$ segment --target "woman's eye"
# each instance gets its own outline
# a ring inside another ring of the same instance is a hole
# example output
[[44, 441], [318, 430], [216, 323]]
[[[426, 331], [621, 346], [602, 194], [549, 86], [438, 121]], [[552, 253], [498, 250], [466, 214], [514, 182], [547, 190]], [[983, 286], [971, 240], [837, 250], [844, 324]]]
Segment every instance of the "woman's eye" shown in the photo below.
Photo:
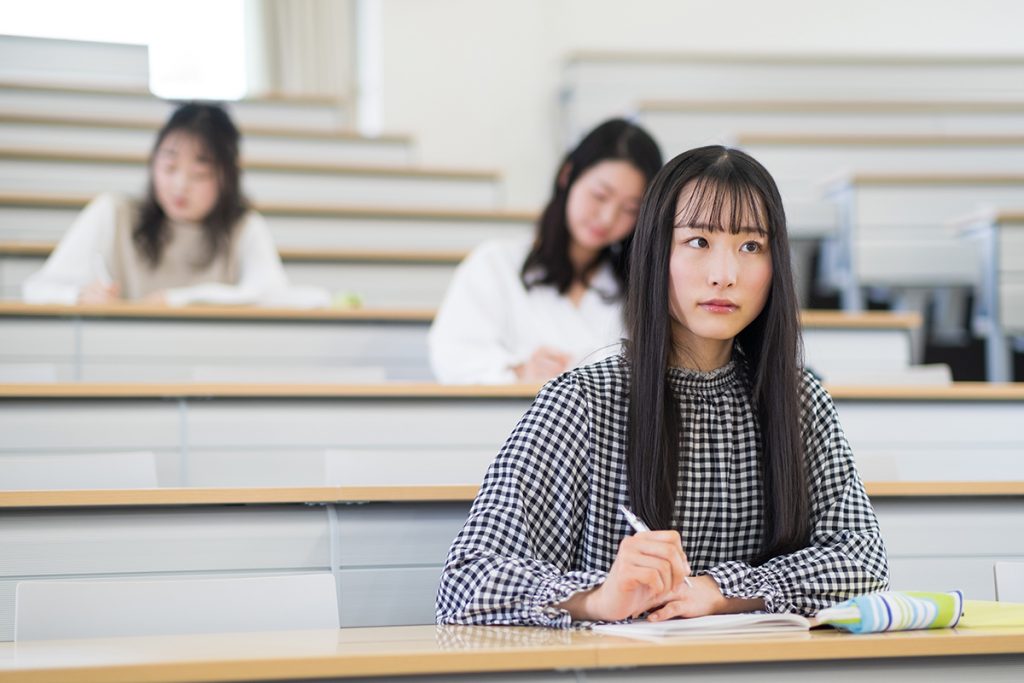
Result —
[[684, 243], [693, 248], [700, 249], [707, 248], [709, 244], [706, 238], [702, 237], [693, 237]]

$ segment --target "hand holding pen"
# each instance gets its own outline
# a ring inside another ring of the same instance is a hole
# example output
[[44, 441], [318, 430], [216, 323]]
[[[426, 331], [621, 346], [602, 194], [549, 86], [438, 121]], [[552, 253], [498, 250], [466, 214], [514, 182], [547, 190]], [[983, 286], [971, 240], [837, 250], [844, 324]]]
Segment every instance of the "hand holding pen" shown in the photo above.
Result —
[[699, 591], [687, 587], [686, 579], [690, 573], [689, 563], [683, 550], [680, 535], [675, 530], [645, 531], [625, 537], [620, 542], [614, 559], [603, 582], [593, 590], [577, 593], [558, 606], [568, 610], [574, 619], [615, 621], [638, 616], [664, 606]]
[[78, 303], [89, 305], [106, 304], [120, 300], [121, 296], [120, 285], [111, 278], [102, 255], [97, 253], [93, 257], [92, 272], [93, 279], [79, 290]]
[[[651, 529], [625, 505], [620, 504], [619, 508], [622, 513], [633, 530], [638, 533], [647, 532], [651, 531]], [[692, 587], [692, 583], [688, 575], [683, 579], [687, 587]]]

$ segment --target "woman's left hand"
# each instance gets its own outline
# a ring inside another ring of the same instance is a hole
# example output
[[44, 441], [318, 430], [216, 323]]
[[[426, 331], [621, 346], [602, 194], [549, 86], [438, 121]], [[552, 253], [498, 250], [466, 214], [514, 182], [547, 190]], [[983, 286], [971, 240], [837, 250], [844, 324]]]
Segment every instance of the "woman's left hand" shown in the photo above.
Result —
[[762, 599], [725, 598], [716, 582], [710, 575], [690, 576], [690, 585], [684, 584], [674, 592], [669, 601], [660, 607], [651, 611], [646, 618], [650, 621], [661, 621], [674, 618], [687, 618], [704, 616], [714, 614], [746, 612], [764, 610], [764, 603]]

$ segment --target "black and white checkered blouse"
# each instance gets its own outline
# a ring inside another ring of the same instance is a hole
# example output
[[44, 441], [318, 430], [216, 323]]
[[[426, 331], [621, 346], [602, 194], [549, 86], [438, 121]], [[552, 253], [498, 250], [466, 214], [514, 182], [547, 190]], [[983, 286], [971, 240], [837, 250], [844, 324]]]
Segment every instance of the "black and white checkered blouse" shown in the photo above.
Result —
[[[603, 582], [621, 541], [631, 530], [616, 508], [628, 502], [625, 450], [628, 376], [621, 356], [563, 374], [546, 385], [515, 428], [488, 471], [465, 524], [450, 549], [437, 597], [436, 614], [438, 623], [540, 625], [566, 628], [571, 622], [569, 613], [553, 605]], [[854, 595], [886, 589], [888, 581], [887, 561], [875, 514], [866, 495], [830, 396], [808, 372], [804, 374], [801, 393], [803, 412], [801, 423], [808, 468], [812, 529], [811, 546], [753, 567], [748, 562], [758, 554], [762, 525], [759, 431], [750, 403], [750, 388], [737, 360], [709, 374], [675, 368], [669, 370], [670, 383], [678, 401], [685, 444], [680, 461], [679, 488], [674, 518], [694, 574], [711, 574], [726, 597], [763, 598], [767, 611], [809, 614]]]

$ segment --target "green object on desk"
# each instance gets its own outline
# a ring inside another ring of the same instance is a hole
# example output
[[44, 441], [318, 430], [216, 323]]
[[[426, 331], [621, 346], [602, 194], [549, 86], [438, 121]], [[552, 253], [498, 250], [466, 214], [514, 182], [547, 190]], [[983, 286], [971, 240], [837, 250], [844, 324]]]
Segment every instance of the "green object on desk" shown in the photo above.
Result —
[[856, 597], [820, 611], [816, 616], [817, 622], [855, 633], [874, 633], [886, 631], [893, 631], [957, 627], [963, 613], [963, 596], [961, 591], [953, 591], [946, 593], [910, 591], [891, 591], [868, 594]]
[[964, 600], [964, 614], [958, 628], [1020, 627], [1024, 627], [1024, 603], [1015, 603], [975, 600]]
[[339, 308], [361, 308], [363, 304], [362, 296], [357, 293], [353, 292], [335, 292], [332, 301], [332, 307]]

